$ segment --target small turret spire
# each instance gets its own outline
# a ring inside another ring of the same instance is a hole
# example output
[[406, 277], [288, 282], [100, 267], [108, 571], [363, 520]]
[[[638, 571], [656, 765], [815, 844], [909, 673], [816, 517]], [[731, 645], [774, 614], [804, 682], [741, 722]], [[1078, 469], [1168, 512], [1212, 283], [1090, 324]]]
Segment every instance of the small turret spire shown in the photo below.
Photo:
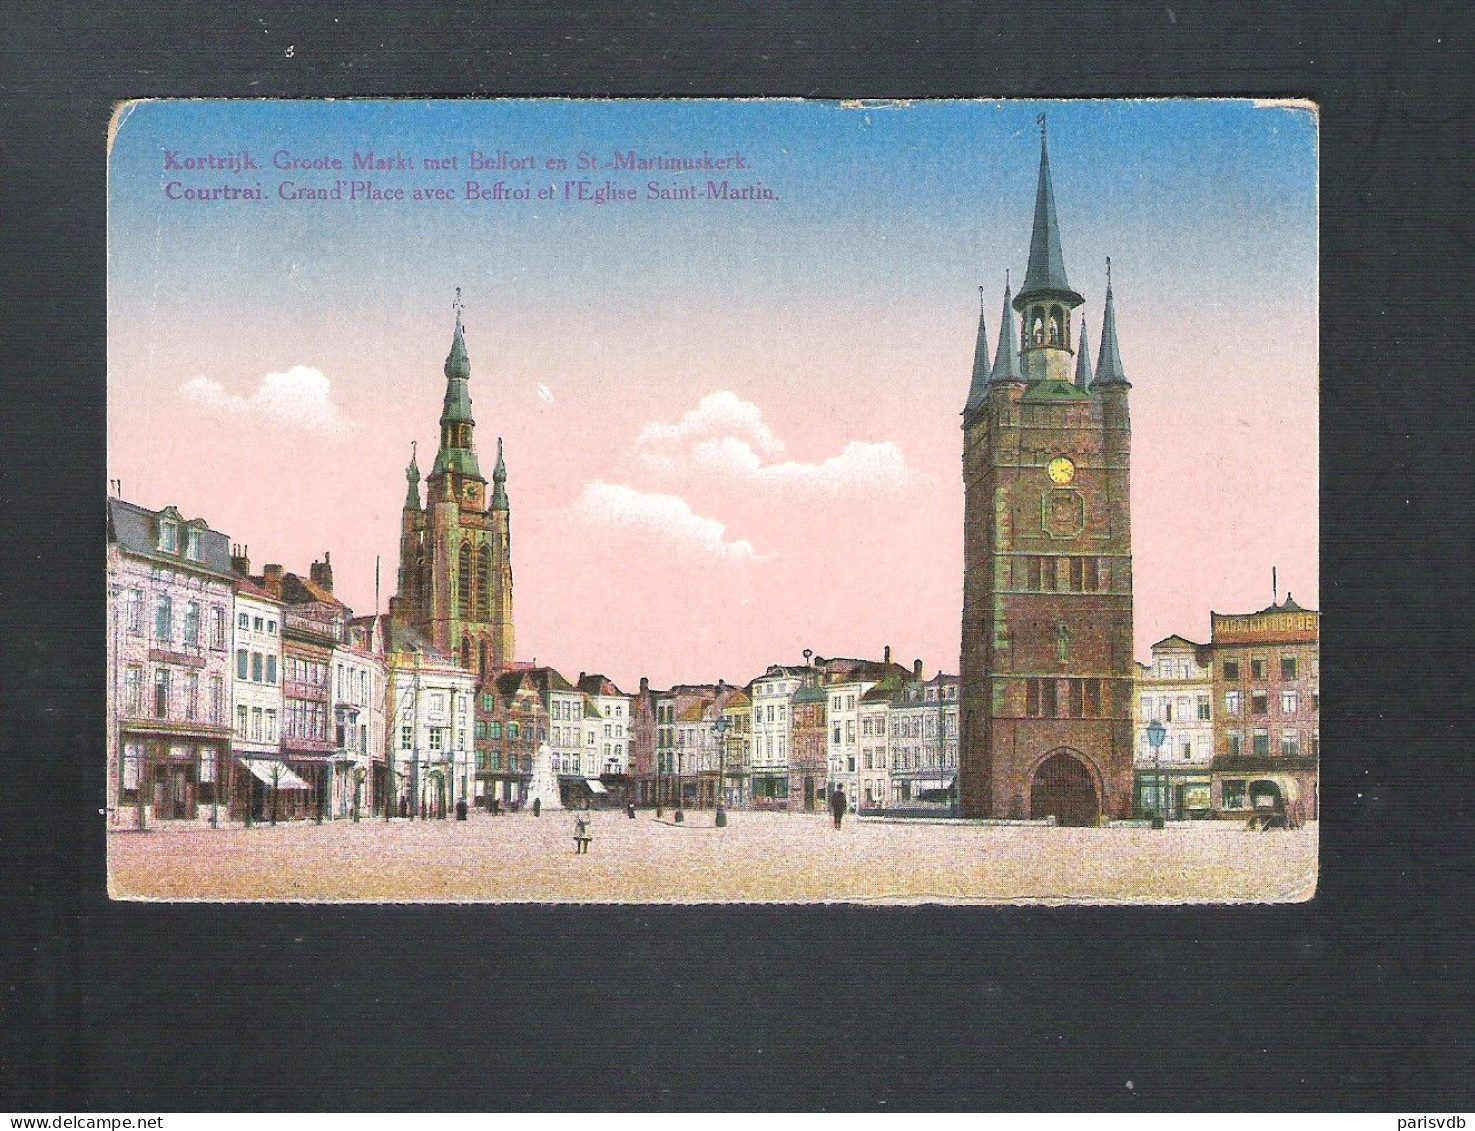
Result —
[[984, 308], [984, 288], [981, 284], [978, 289], [980, 302], [979, 317], [971, 385], [963, 416], [968, 417], [985, 402], [991, 374], [991, 370], [988, 353]]
[[420, 474], [417, 463], [416, 454], [416, 442], [412, 440], [412, 458], [406, 469], [407, 493], [405, 504], [405, 509], [419, 511], [421, 507], [419, 492]]
[[1015, 383], [1020, 384], [1024, 383], [1019, 364], [1018, 348], [1014, 315], [1011, 308], [1011, 291], [1008, 274], [1006, 270], [1006, 286], [997, 348], [991, 378], [993, 384]]
[[1084, 314], [1081, 320], [1079, 341], [1077, 345], [1077, 361], [1074, 381], [1076, 388], [1082, 391], [1087, 391], [1093, 383], [1093, 378], [1089, 353], [1087, 330]]
[[469, 359], [464, 340], [462, 313], [464, 308], [461, 298], [461, 288], [457, 287], [453, 307], [456, 313], [452, 347], [444, 366], [444, 374], [448, 380], [456, 379], [465, 380], [469, 379], [470, 373]]
[[1096, 385], [1119, 385], [1131, 387], [1125, 374], [1119, 351], [1111, 276], [1111, 261], [1107, 256], [1107, 285], [1101, 342], [1097, 360]]
[[494, 485], [492, 503], [492, 510], [509, 510], [506, 489], [507, 471], [503, 455], [503, 440], [499, 436], [497, 450], [497, 459], [493, 474]]

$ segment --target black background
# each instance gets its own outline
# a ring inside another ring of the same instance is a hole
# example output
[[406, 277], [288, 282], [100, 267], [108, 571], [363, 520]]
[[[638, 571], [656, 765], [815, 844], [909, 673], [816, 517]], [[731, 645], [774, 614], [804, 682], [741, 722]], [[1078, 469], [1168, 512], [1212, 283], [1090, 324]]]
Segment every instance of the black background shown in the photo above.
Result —
[[[4, 1052], [0, 1106], [39, 1111], [637, 1108], [836, 1109], [1470, 1109], [1475, 1068], [1470, 1022], [1469, 674], [1471, 315], [1469, 308], [1472, 15], [1468, 4], [1208, 4], [707, 5], [695, 13], [668, 4], [343, 7], [7, 4], [0, 42], [0, 315], [3, 691]], [[284, 96], [460, 93], [877, 96], [1298, 95], [1322, 105], [1322, 880], [1313, 903], [1274, 908], [678, 909], [112, 905], [105, 899], [102, 807], [106, 125], [113, 100], [144, 95]]]

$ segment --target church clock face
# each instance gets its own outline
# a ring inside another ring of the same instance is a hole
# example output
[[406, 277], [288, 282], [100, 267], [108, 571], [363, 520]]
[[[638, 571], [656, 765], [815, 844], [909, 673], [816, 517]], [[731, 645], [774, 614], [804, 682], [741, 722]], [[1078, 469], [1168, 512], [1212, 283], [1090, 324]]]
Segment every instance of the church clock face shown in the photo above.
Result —
[[1050, 478], [1055, 484], [1064, 485], [1071, 483], [1075, 476], [1075, 466], [1069, 458], [1062, 456], [1058, 456], [1049, 461], [1047, 471]]
[[466, 499], [473, 502], [476, 500], [477, 494], [476, 484], [472, 483], [465, 484], [464, 494]]

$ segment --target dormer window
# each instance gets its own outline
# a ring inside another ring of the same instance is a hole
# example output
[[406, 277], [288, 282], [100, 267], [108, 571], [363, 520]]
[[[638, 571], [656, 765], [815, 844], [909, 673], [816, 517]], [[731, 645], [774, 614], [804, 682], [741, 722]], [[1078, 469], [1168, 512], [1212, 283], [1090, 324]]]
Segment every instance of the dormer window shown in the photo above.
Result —
[[173, 520], [164, 520], [160, 523], [159, 550], [173, 553], [178, 551], [178, 526]]
[[194, 561], [201, 561], [201, 553], [200, 534], [197, 529], [191, 528], [187, 530], [185, 553], [187, 558]]

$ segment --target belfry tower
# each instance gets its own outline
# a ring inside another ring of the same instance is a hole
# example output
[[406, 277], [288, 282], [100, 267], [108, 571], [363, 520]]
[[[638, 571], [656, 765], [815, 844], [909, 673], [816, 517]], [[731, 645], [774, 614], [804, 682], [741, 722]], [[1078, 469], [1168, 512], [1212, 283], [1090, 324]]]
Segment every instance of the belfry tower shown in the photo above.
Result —
[[1040, 161], [1029, 259], [1020, 293], [1012, 297], [1007, 281], [997, 347], [991, 367], [981, 311], [971, 385], [964, 411], [965, 569], [961, 648], [960, 800], [964, 816], [1055, 818], [1061, 824], [1087, 824], [1130, 815], [1132, 804], [1133, 602], [1130, 512], [1128, 389], [1118, 348], [1109, 259], [1100, 350], [1094, 376], [1086, 350], [1084, 318], [1073, 338], [1073, 313], [1085, 302], [1066, 279], [1042, 114]]
[[408, 488], [402, 514], [398, 590], [390, 605], [391, 616], [426, 636], [434, 647], [455, 657], [464, 667], [486, 677], [506, 667], [514, 658], [513, 598], [510, 541], [510, 513], [501, 438], [490, 492], [480, 471], [474, 444], [474, 421], [468, 387], [470, 364], [465, 342], [459, 287], [453, 341], [443, 369], [447, 383], [440, 420], [440, 443], [432, 470], [425, 480], [425, 503], [420, 500], [420, 474], [414, 453], [406, 472]]

